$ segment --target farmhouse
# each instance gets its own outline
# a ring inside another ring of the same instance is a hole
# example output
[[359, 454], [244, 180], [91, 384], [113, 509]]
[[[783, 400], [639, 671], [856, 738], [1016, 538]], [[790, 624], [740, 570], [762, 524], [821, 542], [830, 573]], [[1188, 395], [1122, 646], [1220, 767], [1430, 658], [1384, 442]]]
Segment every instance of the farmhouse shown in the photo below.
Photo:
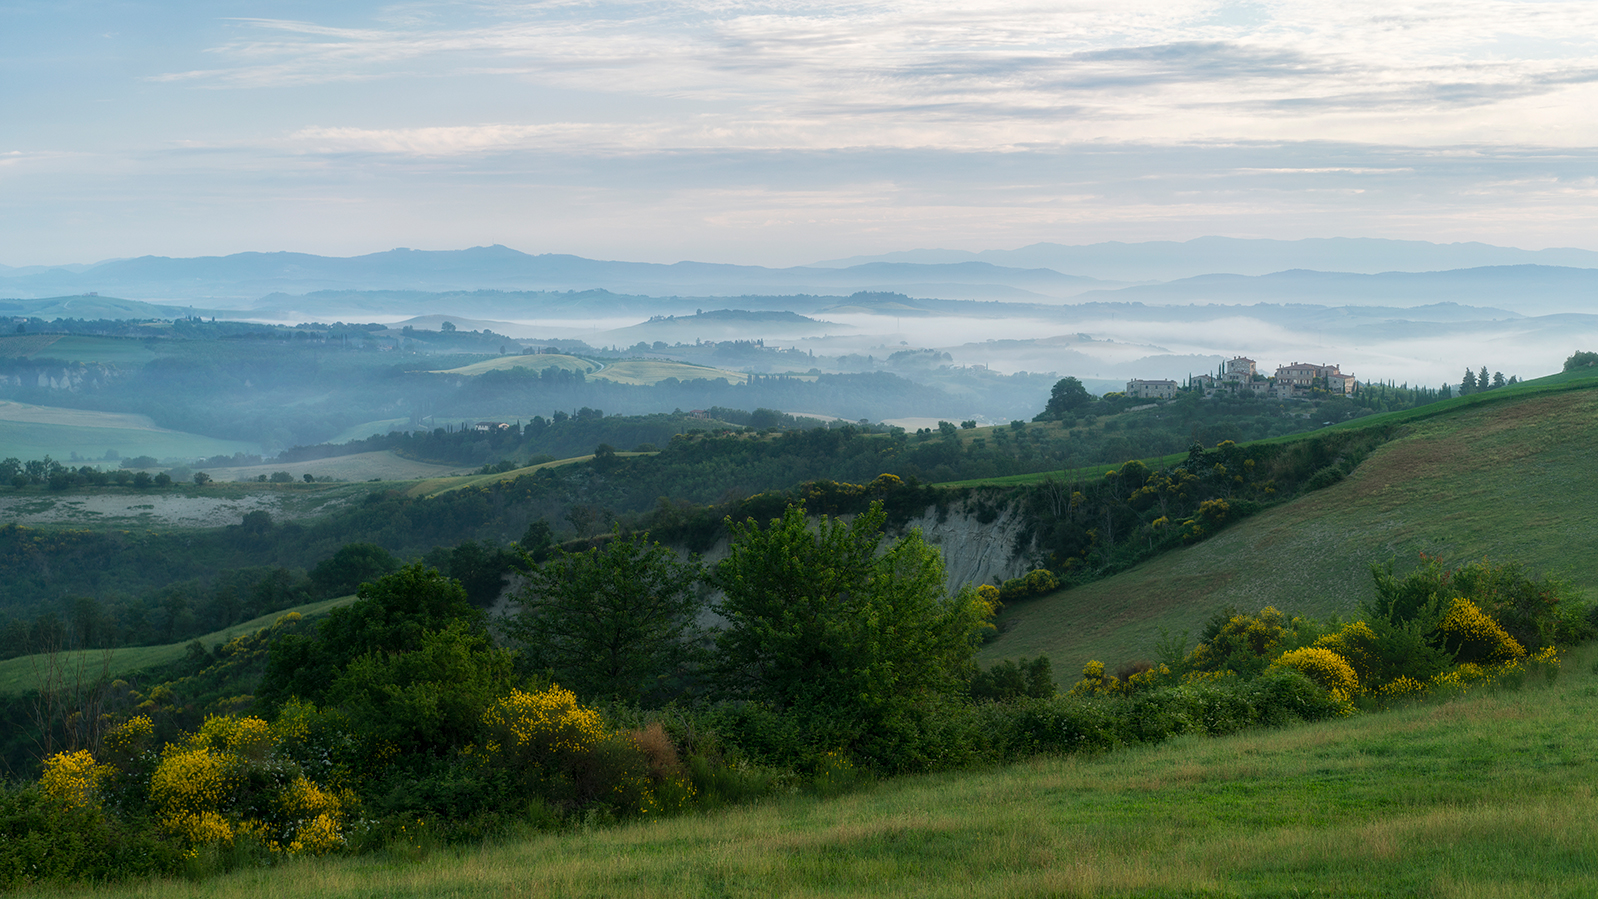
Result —
[[1308, 390], [1315, 387], [1323, 387], [1332, 393], [1345, 395], [1354, 393], [1357, 384], [1354, 376], [1342, 374], [1337, 363], [1321, 365], [1295, 362], [1289, 365], [1279, 367], [1274, 378], [1279, 392], [1284, 386], [1295, 392]]
[[1177, 388], [1177, 383], [1173, 380], [1154, 380], [1132, 379], [1127, 382], [1126, 395], [1141, 398], [1166, 399], [1174, 398]]

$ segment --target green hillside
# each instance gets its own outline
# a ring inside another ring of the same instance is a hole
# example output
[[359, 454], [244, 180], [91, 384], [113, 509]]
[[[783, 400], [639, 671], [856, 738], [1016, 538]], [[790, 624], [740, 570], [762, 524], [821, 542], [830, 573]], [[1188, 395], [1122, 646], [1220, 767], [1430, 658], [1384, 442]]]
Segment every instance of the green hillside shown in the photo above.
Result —
[[89, 459], [101, 459], [108, 450], [115, 450], [123, 457], [146, 455], [157, 457], [200, 457], [258, 451], [260, 447], [244, 442], [212, 438], [158, 427], [147, 416], [36, 405], [0, 400], [0, 457], [12, 456], [26, 460], [50, 455], [58, 459], [67, 459], [72, 452]]
[[1521, 562], [1533, 570], [1562, 577], [1590, 593], [1598, 589], [1598, 479], [1591, 477], [1593, 434], [1598, 433], [1598, 381], [1566, 375], [1459, 401], [1446, 408], [1395, 413], [1408, 421], [1402, 436], [1380, 447], [1346, 480], [1244, 521], [1199, 544], [1163, 556], [1104, 581], [1012, 605], [1000, 618], [1001, 635], [984, 650], [989, 659], [1050, 655], [1059, 678], [1068, 679], [1090, 658], [1116, 663], [1155, 656], [1161, 630], [1198, 632], [1209, 615], [1229, 604], [1248, 611], [1272, 604], [1285, 611], [1318, 615], [1349, 614], [1373, 591], [1368, 565], [1395, 558], [1401, 571], [1413, 566], [1422, 552], [1456, 563], [1483, 558]]
[[[103, 672], [113, 678], [128, 675], [182, 659], [190, 640], [165, 645], [130, 647], [107, 650], [84, 650], [62, 653], [56, 661], [62, 670], [69, 672], [81, 671], [92, 680]], [[196, 638], [210, 650], [234, 638], [269, 626], [281, 616], [294, 612], [311, 618], [324, 613], [330, 609], [353, 601], [352, 595], [281, 610]], [[12, 694], [24, 692], [36, 686], [46, 663], [42, 656], [24, 656], [0, 661], [0, 694]]]
[[603, 368], [603, 364], [572, 356], [560, 354], [539, 354], [503, 356], [433, 373], [475, 376], [490, 371], [506, 371], [517, 368], [538, 372], [551, 367], [590, 374]]
[[478, 848], [427, 850], [427, 838], [369, 857], [296, 861], [205, 880], [131, 883], [95, 889], [103, 897], [366, 897], [370, 896], [755, 897], [1295, 896], [1584, 897], [1591, 894], [1598, 835], [1590, 825], [1598, 807], [1591, 785], [1598, 773], [1598, 678], [1591, 646], [1568, 657], [1559, 681], [1353, 718], [1217, 738], [1193, 737], [1096, 756], [1042, 757], [1006, 768], [900, 778], [830, 799], [796, 796], [709, 814], [526, 837]]

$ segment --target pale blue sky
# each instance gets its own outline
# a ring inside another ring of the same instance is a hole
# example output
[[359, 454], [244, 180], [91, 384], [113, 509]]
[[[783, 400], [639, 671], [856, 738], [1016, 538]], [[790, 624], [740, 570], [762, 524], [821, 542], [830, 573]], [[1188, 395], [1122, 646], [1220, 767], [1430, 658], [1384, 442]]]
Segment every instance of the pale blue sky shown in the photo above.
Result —
[[0, 264], [54, 264], [147, 254], [182, 256], [274, 249], [345, 255], [405, 246], [438, 250], [498, 242], [523, 250], [666, 262], [689, 259], [781, 265], [924, 246], [985, 249], [1048, 241], [1184, 239], [1207, 234], [1281, 237], [1365, 236], [1598, 248], [1598, 2], [1555, 0], [1284, 0], [1255, 3], [1112, 0], [1037, 2], [494, 2], [47, 2], [0, 0]]

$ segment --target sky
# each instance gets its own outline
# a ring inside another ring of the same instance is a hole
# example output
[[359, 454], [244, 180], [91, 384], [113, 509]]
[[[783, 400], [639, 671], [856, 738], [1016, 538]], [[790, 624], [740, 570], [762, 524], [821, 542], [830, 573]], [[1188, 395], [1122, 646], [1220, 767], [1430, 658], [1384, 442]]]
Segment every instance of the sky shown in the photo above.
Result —
[[0, 0], [0, 265], [67, 264], [146, 254], [186, 256], [281, 250], [345, 256], [400, 247], [444, 249], [499, 243], [524, 251], [655, 262], [691, 260], [779, 265], [929, 246], [976, 250], [1049, 242], [1180, 240], [1207, 235], [1285, 238], [1355, 236], [1598, 248], [1598, 4], [1587, 0], [1284, 0], [1250, 3], [1161, 0], [818, 2], [772, 0], [333, 3], [287, 0]]

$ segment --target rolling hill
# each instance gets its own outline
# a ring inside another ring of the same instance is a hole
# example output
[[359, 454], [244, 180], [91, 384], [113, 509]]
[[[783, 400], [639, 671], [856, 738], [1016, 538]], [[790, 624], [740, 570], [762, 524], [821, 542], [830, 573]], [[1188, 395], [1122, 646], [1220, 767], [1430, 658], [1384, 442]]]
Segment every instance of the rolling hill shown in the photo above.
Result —
[[124, 457], [147, 455], [158, 457], [204, 457], [258, 451], [259, 447], [245, 442], [219, 439], [157, 427], [148, 416], [36, 405], [0, 400], [0, 457], [13, 456], [22, 459], [38, 459], [48, 454], [63, 460], [74, 452], [86, 459], [100, 459], [111, 449]]
[[1068, 681], [1089, 657], [1115, 663], [1154, 656], [1162, 633], [1197, 632], [1212, 614], [1229, 605], [1245, 611], [1271, 605], [1289, 613], [1354, 615], [1360, 601], [1374, 594], [1369, 565], [1395, 559], [1400, 571], [1415, 565], [1421, 552], [1456, 563], [1484, 558], [1521, 562], [1534, 571], [1559, 576], [1592, 595], [1598, 588], [1598, 482], [1591, 477], [1592, 435], [1598, 432], [1598, 379], [1561, 375], [1528, 383], [1518, 394], [1482, 395], [1451, 409], [1410, 412], [1402, 435], [1380, 447], [1344, 481], [1238, 523], [1203, 542], [1163, 556], [1106, 580], [1013, 605], [1000, 616], [1001, 634], [983, 652], [993, 659], [1050, 655], [1059, 679]]

